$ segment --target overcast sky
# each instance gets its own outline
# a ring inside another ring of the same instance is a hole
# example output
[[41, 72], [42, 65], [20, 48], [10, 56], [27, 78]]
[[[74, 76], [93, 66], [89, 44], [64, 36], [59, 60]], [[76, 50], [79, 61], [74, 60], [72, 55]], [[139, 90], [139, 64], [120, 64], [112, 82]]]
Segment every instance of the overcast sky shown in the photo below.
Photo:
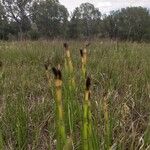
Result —
[[109, 13], [110, 11], [125, 7], [130, 6], [140, 6], [150, 8], [150, 0], [59, 0], [61, 4], [65, 5], [69, 11], [70, 12], [71, 12], [75, 9], [74, 8], [78, 6], [82, 3], [88, 2], [94, 4], [95, 6], [95, 7], [99, 8], [99, 10], [103, 13]]

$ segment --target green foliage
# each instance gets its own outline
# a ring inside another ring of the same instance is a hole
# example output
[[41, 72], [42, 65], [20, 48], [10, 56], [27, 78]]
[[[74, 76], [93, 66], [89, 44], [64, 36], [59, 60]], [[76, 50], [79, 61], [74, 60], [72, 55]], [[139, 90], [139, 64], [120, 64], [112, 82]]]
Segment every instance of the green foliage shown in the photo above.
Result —
[[30, 28], [30, 21], [28, 15], [28, 14], [32, 0], [23, 0], [25, 1], [19, 0], [2, 0], [3, 4], [6, 14], [10, 21], [11, 20], [12, 20], [17, 23], [19, 30], [19, 31], [21, 34], [29, 30]]
[[124, 8], [119, 11], [114, 11], [110, 13], [110, 15], [104, 18], [104, 33], [109, 35], [108, 36], [111, 38], [119, 38], [124, 40], [139, 41], [140, 41], [146, 38], [145, 36], [150, 33], [149, 31], [150, 21], [150, 17], [149, 12], [146, 8], [138, 7], [126, 7], [128, 8]]
[[70, 37], [75, 38], [83, 36], [85, 37], [89, 37], [95, 35], [99, 32], [99, 27], [101, 19], [101, 15], [100, 11], [91, 4], [89, 3], [84, 3], [79, 6], [81, 7], [77, 7], [74, 11], [71, 18], [70, 24], [69, 28], [70, 26]]
[[4, 8], [1, 4], [0, 2], [0, 39], [2, 39], [6, 40], [7, 38], [8, 26], [8, 22], [5, 11], [4, 12]]
[[38, 39], [40, 35], [40, 34], [36, 25], [37, 24], [32, 24], [31, 29], [32, 30], [28, 31], [28, 35], [29, 39], [34, 40], [38, 40]]
[[44, 35], [45, 36], [53, 38], [59, 36], [57, 37], [65, 36], [65, 35], [67, 28], [67, 24], [68, 14], [69, 16], [67, 9], [62, 5], [57, 2], [53, 1], [45, 0], [47, 1], [42, 1], [38, 3], [36, 2], [35, 1], [31, 10], [31, 14], [33, 22], [36, 23], [37, 26], [39, 30], [40, 34]]
[[[133, 41], [150, 41], [150, 14], [148, 8], [138, 7], [129, 7], [114, 11], [107, 15], [102, 15], [99, 9], [90, 3], [83, 3], [78, 7], [69, 15], [67, 8], [63, 5], [57, 0], [4, 0], [0, 0], [0, 39], [6, 40], [11, 39], [30, 39], [37, 40], [40, 36], [41, 38], [54, 39], [54, 38], [61, 39], [75, 39], [80, 38], [78, 39], [105, 38]], [[35, 31], [32, 27], [33, 23], [37, 28]]]

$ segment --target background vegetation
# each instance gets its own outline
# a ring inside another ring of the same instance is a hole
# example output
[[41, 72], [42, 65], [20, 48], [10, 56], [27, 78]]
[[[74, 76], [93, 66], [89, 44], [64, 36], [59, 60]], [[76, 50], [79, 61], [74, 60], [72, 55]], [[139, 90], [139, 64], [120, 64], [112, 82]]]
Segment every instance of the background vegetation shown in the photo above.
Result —
[[0, 0], [0, 39], [6, 40], [27, 39], [31, 39], [36, 40], [39, 38], [51, 39], [58, 38], [89, 38], [107, 38], [124, 40], [137, 41], [146, 41], [150, 40], [150, 14], [148, 9], [140, 7], [131, 7], [125, 8], [115, 11], [113, 11], [108, 15], [101, 14], [100, 10], [93, 5], [89, 3], [83, 3], [78, 7], [69, 15], [67, 8], [60, 4], [58, 0]]

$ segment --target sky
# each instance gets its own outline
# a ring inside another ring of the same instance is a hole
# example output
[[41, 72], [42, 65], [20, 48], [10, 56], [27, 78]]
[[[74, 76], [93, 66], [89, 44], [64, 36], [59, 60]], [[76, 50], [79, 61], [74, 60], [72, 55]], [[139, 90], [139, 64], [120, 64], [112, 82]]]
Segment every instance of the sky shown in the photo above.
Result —
[[82, 3], [88, 2], [94, 4], [94, 6], [100, 10], [103, 14], [108, 14], [110, 11], [119, 9], [124, 7], [131, 6], [140, 6], [150, 8], [150, 0], [59, 0], [61, 4], [62, 4], [70, 11], [68, 12], [73, 12], [74, 8], [78, 6]]

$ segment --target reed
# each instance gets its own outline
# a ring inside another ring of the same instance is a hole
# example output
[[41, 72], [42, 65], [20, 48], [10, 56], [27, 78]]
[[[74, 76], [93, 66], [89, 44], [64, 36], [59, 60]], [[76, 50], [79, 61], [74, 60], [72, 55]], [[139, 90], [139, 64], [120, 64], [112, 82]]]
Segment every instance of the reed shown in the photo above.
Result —
[[65, 58], [64, 56], [65, 64], [64, 69], [65, 79], [65, 83], [66, 85], [64, 90], [64, 94], [66, 98], [65, 104], [66, 116], [67, 128], [69, 128], [69, 133], [73, 138], [73, 132], [75, 132], [75, 128], [76, 124], [75, 125], [76, 120], [76, 117], [78, 109], [78, 104], [75, 98], [76, 92], [76, 86], [75, 81], [74, 70], [72, 61], [71, 54], [69, 47], [70, 46], [66, 43], [64, 43], [65, 53]]
[[91, 141], [90, 141], [92, 130], [91, 114], [90, 105], [90, 99], [89, 101], [90, 95], [90, 91], [91, 79], [88, 77], [87, 76], [86, 83], [85, 94], [83, 102], [83, 148], [84, 150], [88, 150], [92, 148], [91, 145]]
[[64, 43], [65, 53], [65, 68], [66, 72], [69, 72], [70, 74], [73, 73], [73, 66], [70, 52], [69, 47], [70, 46], [66, 43]]
[[63, 108], [62, 93], [62, 78], [61, 71], [57, 68], [53, 67], [52, 70], [55, 77], [55, 94], [56, 110], [57, 117], [56, 121], [57, 125], [56, 127], [57, 131], [57, 149], [60, 150], [63, 146], [64, 148], [64, 146], [66, 142], [66, 134], [64, 120], [64, 112]]

